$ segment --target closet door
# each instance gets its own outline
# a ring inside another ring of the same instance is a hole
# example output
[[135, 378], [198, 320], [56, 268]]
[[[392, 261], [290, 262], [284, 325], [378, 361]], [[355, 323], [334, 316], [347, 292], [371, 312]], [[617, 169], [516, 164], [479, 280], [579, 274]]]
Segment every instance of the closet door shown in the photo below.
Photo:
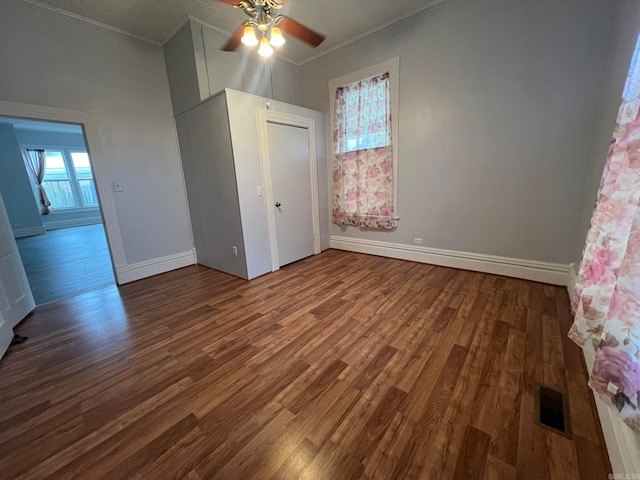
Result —
[[311, 173], [308, 129], [294, 126], [268, 122], [267, 128], [270, 164], [275, 216], [279, 265], [283, 266], [314, 254], [314, 238], [311, 181]]

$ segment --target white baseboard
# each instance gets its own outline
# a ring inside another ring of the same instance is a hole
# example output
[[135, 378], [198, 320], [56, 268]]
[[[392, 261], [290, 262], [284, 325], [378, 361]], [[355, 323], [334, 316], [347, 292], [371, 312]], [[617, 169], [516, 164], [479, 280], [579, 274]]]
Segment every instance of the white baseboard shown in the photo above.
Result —
[[45, 234], [46, 230], [44, 226], [36, 226], [32, 227], [19, 228], [13, 229], [14, 238], [18, 238], [37, 235]]
[[102, 218], [99, 216], [93, 217], [78, 219], [61, 220], [44, 222], [45, 230], [51, 230], [65, 228], [84, 226], [98, 224], [102, 223]]
[[[628, 474], [630, 479], [632, 474], [640, 474], [640, 435], [633, 432], [618, 416], [613, 408], [605, 404], [605, 402], [595, 395], [596, 406], [612, 468], [614, 474]], [[587, 345], [583, 350], [585, 360], [589, 373], [592, 371], [595, 358], [594, 352], [591, 346]]]
[[331, 236], [330, 241], [331, 248], [413, 261], [418, 262], [519, 278], [552, 284], [566, 286], [569, 269], [568, 264], [562, 264], [542, 262], [490, 255], [432, 248], [386, 242], [367, 240], [337, 236]]
[[195, 264], [195, 254], [193, 250], [185, 252], [120, 267], [116, 267], [116, 271], [117, 283], [120, 285], [180, 268]]
[[[617, 415], [615, 411], [595, 394], [596, 406], [607, 449], [614, 474], [625, 475], [640, 474], [640, 434], [636, 434], [628, 427], [622, 421]], [[586, 366], [590, 374], [593, 368], [595, 354], [591, 345], [589, 343], [582, 349]], [[569, 296], [571, 299], [575, 290], [577, 275], [576, 265], [571, 263], [567, 285]]]

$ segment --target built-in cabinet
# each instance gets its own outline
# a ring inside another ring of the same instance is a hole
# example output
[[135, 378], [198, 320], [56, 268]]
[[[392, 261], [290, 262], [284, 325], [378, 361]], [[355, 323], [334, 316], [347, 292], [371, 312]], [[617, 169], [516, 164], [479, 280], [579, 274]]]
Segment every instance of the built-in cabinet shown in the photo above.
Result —
[[307, 129], [310, 155], [309, 178], [299, 177], [294, 186], [301, 195], [310, 195], [313, 210], [309, 212], [314, 228], [313, 236], [315, 253], [329, 246], [329, 202], [326, 142], [326, 120], [324, 114], [301, 107], [229, 89], [225, 90], [175, 117], [187, 192], [194, 243], [198, 263], [250, 280], [278, 268], [276, 222], [283, 209], [276, 207], [277, 199], [273, 198], [271, 164], [279, 160], [274, 144], [269, 144], [269, 124], [288, 125], [294, 128]]

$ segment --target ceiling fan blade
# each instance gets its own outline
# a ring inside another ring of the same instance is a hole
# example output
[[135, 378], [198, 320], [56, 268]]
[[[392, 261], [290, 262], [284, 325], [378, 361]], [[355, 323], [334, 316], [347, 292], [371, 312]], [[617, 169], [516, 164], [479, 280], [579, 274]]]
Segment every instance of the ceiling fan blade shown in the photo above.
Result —
[[229, 38], [225, 45], [221, 49], [222, 51], [231, 52], [235, 51], [238, 47], [240, 45], [241, 41], [244, 31], [245, 26], [244, 24], [239, 26]]
[[324, 41], [325, 36], [314, 31], [300, 23], [286, 16], [281, 16], [282, 19], [278, 25], [282, 31], [314, 47], [316, 47]]
[[231, 5], [238, 5], [240, 2], [240, 0], [216, 0], [222, 3], [228, 4]]

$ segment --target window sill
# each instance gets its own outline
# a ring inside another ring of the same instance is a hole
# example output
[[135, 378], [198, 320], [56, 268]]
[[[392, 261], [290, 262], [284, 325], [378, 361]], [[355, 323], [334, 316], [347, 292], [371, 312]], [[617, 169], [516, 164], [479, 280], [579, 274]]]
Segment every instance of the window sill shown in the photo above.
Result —
[[[99, 211], [99, 207], [84, 207], [82, 208], [72, 208], [58, 209], [52, 210], [45, 216], [54, 215], [64, 214], [77, 213], [86, 212]], [[44, 216], [46, 215], [40, 214]]]

